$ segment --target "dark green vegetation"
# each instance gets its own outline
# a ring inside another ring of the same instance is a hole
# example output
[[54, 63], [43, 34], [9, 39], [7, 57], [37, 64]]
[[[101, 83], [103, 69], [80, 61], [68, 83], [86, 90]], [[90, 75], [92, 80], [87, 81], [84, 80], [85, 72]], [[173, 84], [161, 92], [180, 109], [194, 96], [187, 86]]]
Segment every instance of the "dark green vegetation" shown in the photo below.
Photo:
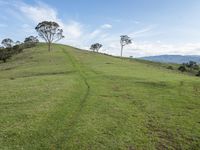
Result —
[[15, 55], [19, 54], [19, 53], [23, 52], [23, 49], [31, 48], [36, 46], [36, 44], [40, 41], [35, 37], [31, 36], [27, 38], [26, 38], [24, 42], [25, 43], [20, 43], [19, 41], [15, 42], [14, 43], [11, 39], [7, 38], [9, 39], [5, 39], [1, 42], [4, 44], [4, 47], [0, 47], [0, 61], [4, 61], [2, 62], [6, 63], [6, 61]]
[[189, 63], [184, 63], [180, 66], [179, 66], [178, 70], [182, 72], [187, 72], [191, 74], [193, 74], [197, 76], [200, 76], [200, 67], [199, 66], [196, 62], [192, 61], [187, 62]]
[[14, 56], [6, 63], [0, 63], [0, 122], [1, 126], [0, 131], [0, 149], [76, 149], [125, 149], [129, 150], [136, 149], [198, 149], [200, 145], [200, 80], [198, 77], [190, 76], [150, 63], [137, 60], [121, 59], [99, 54], [82, 51], [67, 46], [55, 45], [52, 48], [52, 52], [48, 52], [46, 45], [40, 44], [39, 46], [24, 50], [24, 52]]
[[[197, 76], [200, 77], [200, 66], [197, 62], [191, 61], [190, 61], [186, 63], [184, 63], [180, 65], [181, 64], [169, 63], [164, 63], [151, 61], [139, 59], [134, 59], [137, 60], [140, 62], [153, 65], [154, 66], [161, 67], [169, 70], [173, 70], [175, 72], [181, 72], [187, 75], [193, 76]], [[133, 59], [131, 58], [127, 58], [131, 60]]]
[[17, 45], [16, 46], [8, 48], [4, 48], [0, 49], [0, 61], [4, 61], [2, 62], [6, 63], [6, 61], [12, 57], [12, 56], [20, 53], [24, 50], [23, 49], [21, 46]]

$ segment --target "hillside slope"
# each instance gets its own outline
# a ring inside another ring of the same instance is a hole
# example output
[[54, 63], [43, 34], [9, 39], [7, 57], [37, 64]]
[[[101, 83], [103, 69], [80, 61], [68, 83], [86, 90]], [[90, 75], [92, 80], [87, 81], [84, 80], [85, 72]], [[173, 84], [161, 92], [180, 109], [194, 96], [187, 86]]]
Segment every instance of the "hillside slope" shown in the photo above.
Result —
[[49, 53], [45, 45], [41, 44], [39, 46], [26, 50], [22, 53], [12, 58], [7, 64], [0, 63], [0, 121], [1, 125], [0, 138], [0, 149], [101, 149], [177, 149], [198, 149], [200, 145], [200, 79], [196, 77], [192, 77], [168, 70], [154, 65], [133, 60], [124, 60], [104, 55], [78, 50], [74, 48], [60, 45], [53, 45], [53, 51]]

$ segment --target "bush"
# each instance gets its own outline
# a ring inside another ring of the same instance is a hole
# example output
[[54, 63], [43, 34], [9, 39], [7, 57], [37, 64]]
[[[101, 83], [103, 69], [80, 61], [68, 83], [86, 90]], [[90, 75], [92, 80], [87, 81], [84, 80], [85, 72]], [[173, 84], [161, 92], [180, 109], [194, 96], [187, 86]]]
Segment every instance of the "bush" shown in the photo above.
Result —
[[10, 58], [14, 55], [22, 52], [23, 49], [22, 48], [20, 45], [15, 45], [15, 46], [8, 48], [6, 48], [0, 49], [0, 60], [4, 62], [4, 63]]
[[4, 49], [0, 50], [0, 61], [1, 59], [4, 63], [8, 60], [7, 59], [11, 58], [12, 54], [11, 49]]
[[197, 64], [193, 66], [194, 71], [195, 70], [199, 70], [200, 69], [198, 65]]
[[21, 46], [20, 45], [16, 45], [11, 49], [13, 50], [13, 54], [17, 54], [22, 52], [23, 50]]
[[183, 72], [187, 71], [186, 67], [183, 65], [182, 65], [177, 69], [182, 72]]
[[168, 66], [167, 69], [172, 70], [173, 70], [173, 66]]
[[200, 77], [200, 70], [196, 75], [196, 76]]
[[197, 63], [198, 62], [190, 61], [188, 63], [184, 64], [184, 65], [192, 70], [192, 69], [195, 70], [199, 70], [199, 67]]
[[38, 37], [29, 36], [31, 37], [29, 37], [25, 39], [25, 43], [24, 44], [20, 44], [22, 43], [18, 41], [15, 43], [16, 45], [12, 44], [14, 43], [11, 39], [4, 39], [2, 43], [3, 44], [4, 44], [6, 48], [0, 46], [0, 61], [3, 61], [5, 63], [7, 60], [8, 59], [12, 57], [14, 55], [22, 52], [23, 50], [23, 49], [35, 47], [34, 46], [40, 41], [36, 38]]
[[38, 37], [30, 36], [26, 38], [25, 38], [23, 46], [25, 48], [31, 48], [35, 46], [36, 46], [36, 44], [40, 41], [36, 38]]

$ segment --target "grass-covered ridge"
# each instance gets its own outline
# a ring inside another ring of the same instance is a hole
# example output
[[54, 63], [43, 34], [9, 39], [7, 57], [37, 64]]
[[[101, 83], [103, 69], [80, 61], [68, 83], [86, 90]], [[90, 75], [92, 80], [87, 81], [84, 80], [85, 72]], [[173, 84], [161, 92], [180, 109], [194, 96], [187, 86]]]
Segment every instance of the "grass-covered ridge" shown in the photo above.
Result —
[[5, 64], [0, 63], [0, 121], [1, 125], [0, 138], [0, 149], [101, 149], [196, 149], [200, 148], [200, 82], [199, 78], [186, 75], [149, 63], [136, 60], [126, 60], [75, 49], [74, 48], [60, 45], [54, 45], [52, 53], [47, 51], [47, 46], [40, 44], [39, 46], [26, 50], [22, 53], [14, 57]]

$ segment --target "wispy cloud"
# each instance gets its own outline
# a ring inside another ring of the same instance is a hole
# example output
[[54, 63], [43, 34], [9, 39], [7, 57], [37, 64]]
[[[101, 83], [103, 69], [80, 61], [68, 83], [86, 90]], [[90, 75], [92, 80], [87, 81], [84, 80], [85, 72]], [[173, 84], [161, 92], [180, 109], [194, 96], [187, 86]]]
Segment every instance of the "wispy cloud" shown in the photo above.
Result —
[[[200, 43], [193, 43], [189, 42], [184, 44], [167, 44], [162, 42], [158, 38], [155, 42], [145, 41], [140, 41], [137, 39], [145, 38], [149, 38], [163, 34], [158, 31], [158, 25], [153, 24], [147, 25], [139, 21], [135, 21], [130, 22], [129, 28], [119, 28], [120, 24], [123, 24], [122, 20], [118, 19], [105, 19], [105, 23], [98, 25], [95, 29], [88, 28], [90, 25], [79, 22], [75, 20], [63, 20], [59, 15], [57, 10], [48, 4], [37, 1], [34, 5], [27, 4], [22, 1], [12, 1], [14, 0], [6, 1], [0, 0], [0, 7], [5, 8], [8, 17], [3, 17], [6, 22], [6, 18], [16, 19], [18, 23], [21, 23], [21, 27], [18, 31], [18, 34], [23, 34], [24, 38], [31, 34], [37, 34], [33, 28], [40, 22], [45, 20], [58, 22], [64, 30], [64, 34], [66, 38], [60, 42], [64, 44], [69, 44], [81, 48], [89, 48], [94, 42], [98, 42], [104, 45], [102, 51], [115, 55], [120, 55], [120, 44], [119, 42], [121, 34], [128, 34], [134, 40], [132, 45], [125, 46], [124, 55], [129, 56], [131, 55], [137, 57], [150, 55], [169, 54], [200, 54]], [[0, 29], [7, 27], [7, 24], [1, 23], [0, 25]], [[118, 26], [118, 30], [114, 29], [114, 27]], [[137, 30], [134, 29], [137, 25]], [[138, 29], [140, 25], [142, 28]]]
[[[34, 24], [36, 25], [36, 24], [45, 20], [50, 21], [54, 21], [58, 23], [64, 31], [64, 36], [65, 34], [66, 39], [70, 39], [70, 41], [78, 40], [78, 39], [82, 34], [82, 26], [80, 23], [73, 20], [72, 20], [65, 22], [60, 18], [59, 17], [57, 10], [44, 3], [40, 2], [38, 2], [34, 5], [29, 5], [25, 3], [19, 2], [21, 3], [15, 3], [15, 5], [18, 10], [21, 14], [21, 16], [25, 17], [26, 19], [30, 21]], [[27, 31], [31, 31], [29, 27], [31, 26], [30, 24], [28, 28], [23, 26], [24, 29], [27, 29]]]
[[36, 5], [29, 5], [24, 3], [20, 3], [19, 6], [17, 4], [17, 8], [19, 8], [19, 9], [23, 15], [29, 19], [30, 19], [35, 22], [37, 23], [45, 20], [59, 21], [59, 22], [61, 21], [58, 17], [57, 11], [52, 8], [44, 3], [38, 2], [37, 1]]
[[112, 25], [110, 24], [104, 24], [100, 27], [103, 29], [111, 29], [112, 27]]
[[143, 28], [139, 30], [133, 32], [129, 34], [131, 37], [141, 37], [150, 36], [155, 34], [154, 30], [156, 30], [157, 25], [150, 25], [148, 26]]
[[[25, 3], [15, 3], [15, 6], [24, 18], [36, 24], [39, 22], [46, 20], [51, 21], [55, 21], [63, 28], [65, 37], [67, 37], [61, 42], [65, 44], [70, 44], [74, 46], [77, 46], [81, 48], [84, 47], [84, 48], [88, 46], [85, 45], [88, 45], [92, 43], [92, 41], [101, 41], [101, 38], [106, 36], [107, 35], [106, 31], [109, 29], [112, 29], [112, 25], [107, 23], [104, 24], [98, 27], [93, 31], [87, 31], [86, 27], [81, 23], [74, 20], [68, 20], [64, 21], [60, 18], [59, 17], [57, 10], [48, 5], [44, 3], [38, 2], [34, 5], [29, 5]], [[29, 28], [33, 25], [27, 25], [27, 24], [22, 27], [25, 31], [26, 29], [29, 34], [33, 31]]]

